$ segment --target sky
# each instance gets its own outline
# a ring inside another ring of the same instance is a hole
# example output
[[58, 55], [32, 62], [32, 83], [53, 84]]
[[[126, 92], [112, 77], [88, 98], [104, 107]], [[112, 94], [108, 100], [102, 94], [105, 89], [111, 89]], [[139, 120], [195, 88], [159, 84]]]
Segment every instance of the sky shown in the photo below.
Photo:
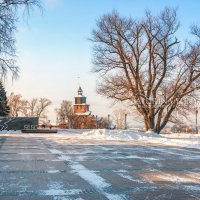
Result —
[[16, 94], [20, 94], [26, 99], [30, 99], [34, 97], [45, 97], [50, 99], [53, 103], [47, 114], [52, 123], [56, 121], [56, 114], [54, 111], [55, 107], [59, 107], [62, 100], [74, 101], [74, 96], [76, 96], [79, 82], [83, 90], [85, 96], [87, 96], [87, 101], [90, 105], [90, 109], [94, 115], [105, 116], [112, 113], [111, 102], [96, 94], [96, 82], [99, 76], [91, 72], [93, 66], [92, 61], [92, 44], [89, 40], [92, 31], [96, 26], [96, 22], [101, 15], [117, 10], [121, 15], [136, 18], [140, 18], [144, 16], [144, 11], [149, 8], [154, 14], [158, 13], [166, 6], [178, 8], [178, 14], [181, 24], [178, 34], [181, 39], [189, 38], [189, 27], [193, 24], [200, 24], [200, 16], [199, 12], [200, 4], [200, 0], [187, 1], [189, 0], [43, 0], [43, 11], [39, 10], [34, 10], [30, 15], [29, 20], [20, 20], [18, 23], [18, 32], [16, 33], [18, 62], [20, 69], [20, 78], [11, 82], [9, 78], [6, 83], [6, 88], [8, 95], [12, 92]]

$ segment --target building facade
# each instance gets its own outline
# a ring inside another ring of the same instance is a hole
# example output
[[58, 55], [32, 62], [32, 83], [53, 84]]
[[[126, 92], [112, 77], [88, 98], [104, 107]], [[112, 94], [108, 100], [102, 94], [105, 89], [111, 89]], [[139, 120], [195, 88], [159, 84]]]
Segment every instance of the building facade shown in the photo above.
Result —
[[75, 98], [74, 111], [75, 114], [78, 115], [89, 115], [92, 113], [89, 110], [89, 104], [86, 103], [86, 98], [83, 94], [83, 91], [81, 87], [79, 86], [78, 90], [78, 94]]

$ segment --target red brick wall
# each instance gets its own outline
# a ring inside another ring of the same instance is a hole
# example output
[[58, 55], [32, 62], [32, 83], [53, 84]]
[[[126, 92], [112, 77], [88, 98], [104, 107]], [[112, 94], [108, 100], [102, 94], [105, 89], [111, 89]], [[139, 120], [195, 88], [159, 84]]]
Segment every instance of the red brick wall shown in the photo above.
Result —
[[74, 105], [74, 112], [77, 113], [84, 113], [88, 111], [89, 110], [89, 106], [87, 105]]

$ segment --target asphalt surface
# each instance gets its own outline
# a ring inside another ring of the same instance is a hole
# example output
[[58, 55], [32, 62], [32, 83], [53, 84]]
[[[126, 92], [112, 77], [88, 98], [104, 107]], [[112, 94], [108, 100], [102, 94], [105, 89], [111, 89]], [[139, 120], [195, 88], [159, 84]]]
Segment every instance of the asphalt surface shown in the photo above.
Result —
[[140, 144], [112, 143], [103, 145], [103, 141], [98, 144], [91, 141], [87, 142], [85, 146], [85, 141], [78, 141], [74, 144], [66, 142], [65, 138], [55, 135], [51, 137], [24, 134], [12, 135], [8, 135], [0, 136], [0, 200], [9, 200], [13, 199], [28, 200], [97, 200], [118, 200], [123, 199], [150, 200], [155, 199], [159, 200], [170, 199], [177, 200], [188, 199], [186, 200], [200, 199], [200, 151], [196, 149], [150, 145], [144, 146]]

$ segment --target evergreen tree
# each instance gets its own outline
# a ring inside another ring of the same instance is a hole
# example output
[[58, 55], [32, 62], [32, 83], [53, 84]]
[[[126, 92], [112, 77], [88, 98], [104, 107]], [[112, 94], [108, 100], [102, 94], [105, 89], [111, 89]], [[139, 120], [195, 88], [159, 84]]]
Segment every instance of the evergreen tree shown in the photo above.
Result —
[[0, 82], [0, 116], [8, 116], [9, 112], [8, 100], [7, 99], [6, 92], [3, 85], [1, 81]]

